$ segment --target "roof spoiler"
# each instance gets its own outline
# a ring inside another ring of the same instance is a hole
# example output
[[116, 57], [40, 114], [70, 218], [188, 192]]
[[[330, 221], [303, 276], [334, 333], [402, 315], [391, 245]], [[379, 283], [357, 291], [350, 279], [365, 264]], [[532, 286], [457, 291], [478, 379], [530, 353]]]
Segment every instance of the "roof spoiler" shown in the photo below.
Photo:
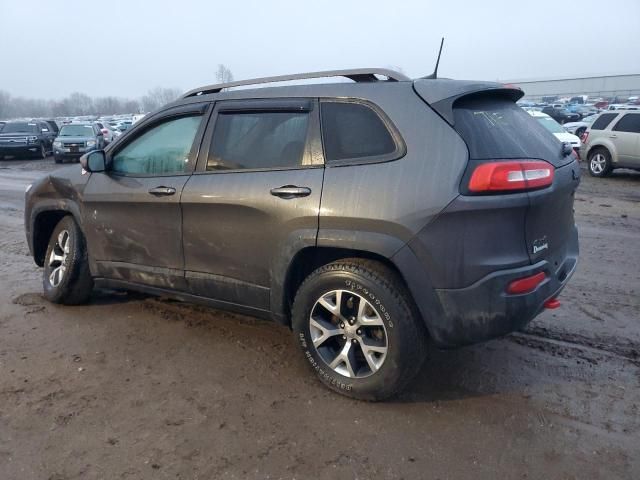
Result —
[[431, 79], [427, 80], [418, 80], [414, 82], [414, 89], [435, 111], [449, 123], [453, 125], [454, 121], [453, 114], [453, 108], [456, 101], [470, 96], [485, 95], [501, 96], [509, 99], [515, 102], [524, 96], [524, 92], [520, 88], [510, 85], [506, 85], [494, 82], [485, 82], [458, 80]]

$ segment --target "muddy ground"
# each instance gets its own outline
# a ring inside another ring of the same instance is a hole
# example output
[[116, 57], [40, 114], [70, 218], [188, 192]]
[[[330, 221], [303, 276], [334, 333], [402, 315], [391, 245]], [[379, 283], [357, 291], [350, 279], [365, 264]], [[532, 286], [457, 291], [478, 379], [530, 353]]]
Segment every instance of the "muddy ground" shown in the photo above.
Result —
[[0, 475], [0, 479], [65, 479], [362, 478], [586, 479], [640, 478], [640, 173], [622, 172], [603, 180], [585, 176], [575, 200], [581, 243], [581, 264], [561, 298], [562, 308], [542, 314], [524, 333], [455, 351], [434, 352], [414, 385], [398, 399], [382, 404], [355, 402], [327, 391], [313, 378], [288, 329], [264, 321], [138, 295], [96, 293], [90, 305], [78, 307], [54, 306], [41, 298], [41, 272], [29, 257], [23, 231], [23, 193], [26, 183], [54, 167], [51, 161], [0, 161]]

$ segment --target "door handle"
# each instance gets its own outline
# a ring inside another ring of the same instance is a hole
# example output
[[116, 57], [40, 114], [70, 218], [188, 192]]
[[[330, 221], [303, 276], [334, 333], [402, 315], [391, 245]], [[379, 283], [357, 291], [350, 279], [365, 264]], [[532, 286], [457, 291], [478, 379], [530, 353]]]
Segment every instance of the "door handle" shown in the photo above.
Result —
[[617, 138], [617, 135], [613, 134], [614, 135], [610, 135], [609, 138]]
[[297, 197], [303, 197], [307, 196], [311, 194], [311, 189], [307, 187], [299, 187], [290, 185], [286, 185], [278, 188], [274, 188], [270, 190], [271, 195], [286, 199]]
[[172, 187], [160, 186], [148, 190], [150, 191], [147, 192], [155, 196], [168, 196], [173, 195], [176, 193], [176, 189]]

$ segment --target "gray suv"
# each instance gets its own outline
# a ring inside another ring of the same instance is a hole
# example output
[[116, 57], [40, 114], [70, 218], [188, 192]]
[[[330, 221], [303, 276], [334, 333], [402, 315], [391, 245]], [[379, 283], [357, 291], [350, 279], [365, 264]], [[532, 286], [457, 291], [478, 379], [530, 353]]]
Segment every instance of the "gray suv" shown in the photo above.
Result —
[[[447, 348], [488, 340], [520, 329], [544, 309], [558, 307], [558, 296], [577, 266], [578, 238], [573, 216], [573, 198], [581, 172], [570, 149], [515, 104], [523, 91], [496, 83], [434, 79], [412, 80], [399, 73], [381, 69], [358, 69], [266, 78], [201, 87], [143, 119], [106, 148], [85, 155], [78, 166], [60, 169], [33, 184], [26, 194], [25, 223], [27, 240], [36, 263], [44, 268], [43, 285], [48, 300], [69, 305], [87, 302], [94, 286], [142, 291], [270, 319], [291, 327], [305, 359], [322, 382], [335, 391], [360, 399], [379, 400], [398, 393], [417, 374], [430, 347]], [[348, 77], [352, 82], [242, 89], [234, 87], [281, 81], [334, 76]]]

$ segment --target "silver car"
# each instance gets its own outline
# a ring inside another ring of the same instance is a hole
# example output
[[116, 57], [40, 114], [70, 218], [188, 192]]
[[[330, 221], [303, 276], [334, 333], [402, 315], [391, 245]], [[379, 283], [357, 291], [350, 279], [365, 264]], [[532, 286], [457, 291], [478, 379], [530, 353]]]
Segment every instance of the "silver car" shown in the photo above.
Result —
[[607, 176], [614, 168], [628, 168], [640, 170], [640, 111], [623, 110], [625, 111], [608, 111], [599, 115], [585, 133], [580, 153], [582, 158], [587, 158], [589, 172], [592, 176], [601, 177]]

